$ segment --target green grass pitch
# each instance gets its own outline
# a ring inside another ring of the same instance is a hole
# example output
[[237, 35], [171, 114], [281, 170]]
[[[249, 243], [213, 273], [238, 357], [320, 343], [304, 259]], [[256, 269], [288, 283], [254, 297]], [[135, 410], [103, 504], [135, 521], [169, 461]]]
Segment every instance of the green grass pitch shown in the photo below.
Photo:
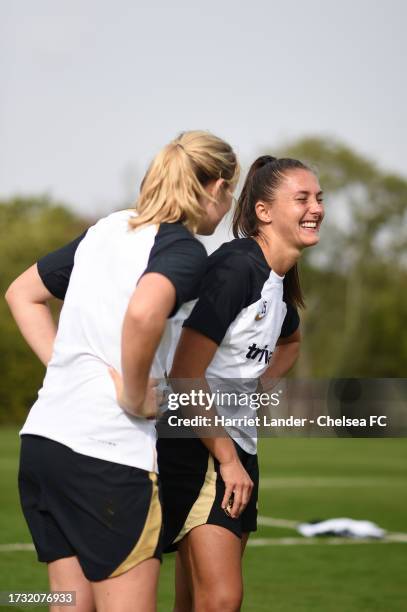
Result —
[[[346, 517], [372, 520], [390, 532], [407, 532], [407, 439], [328, 439], [270, 438], [261, 441], [259, 452], [263, 482], [260, 490], [259, 511], [261, 516], [297, 521], [319, 518]], [[407, 598], [407, 543], [362, 543], [335, 545], [324, 539], [311, 544], [281, 544], [282, 538], [300, 538], [293, 529], [261, 526], [253, 537], [265, 540], [264, 545], [248, 547], [244, 561], [245, 595], [244, 612], [405, 612]], [[0, 474], [2, 486], [2, 502], [0, 506], [0, 545], [11, 543], [31, 543], [30, 537], [19, 507], [16, 483], [19, 441], [16, 428], [2, 428], [0, 432]], [[0, 548], [0, 591], [39, 591], [47, 589], [46, 567], [36, 562], [35, 552], [25, 551], [6, 552]], [[161, 574], [158, 610], [163, 612], [172, 610], [174, 557], [170, 555], [165, 557]], [[0, 609], [21, 610], [28, 609], [22, 607], [4, 607]]]

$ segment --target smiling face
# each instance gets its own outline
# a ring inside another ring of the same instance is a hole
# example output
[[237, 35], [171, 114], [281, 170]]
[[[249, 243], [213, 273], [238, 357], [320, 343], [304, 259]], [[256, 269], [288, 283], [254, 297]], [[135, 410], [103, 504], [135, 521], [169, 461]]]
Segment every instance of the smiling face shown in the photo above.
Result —
[[317, 178], [311, 171], [303, 169], [295, 169], [284, 172], [282, 179], [274, 193], [274, 198], [271, 204], [258, 202], [256, 206], [256, 212], [259, 219], [262, 223], [262, 229], [266, 235], [278, 237], [280, 241], [289, 246], [300, 250], [318, 243], [319, 239], [319, 231], [324, 215], [323, 195]]

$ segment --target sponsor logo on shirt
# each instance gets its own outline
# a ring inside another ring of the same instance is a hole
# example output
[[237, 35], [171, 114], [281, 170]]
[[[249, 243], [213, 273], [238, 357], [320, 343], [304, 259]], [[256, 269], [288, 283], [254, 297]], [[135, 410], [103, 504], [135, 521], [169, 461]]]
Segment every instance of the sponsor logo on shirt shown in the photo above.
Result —
[[255, 317], [255, 320], [258, 321], [262, 319], [266, 315], [267, 309], [267, 300], [262, 300], [261, 306], [259, 311], [258, 312]]
[[253, 343], [248, 347], [248, 351], [246, 355], [247, 359], [257, 360], [259, 363], [264, 362], [265, 364], [269, 364], [272, 356], [273, 355], [273, 351], [267, 349], [268, 345], [263, 348], [257, 347], [257, 343]]

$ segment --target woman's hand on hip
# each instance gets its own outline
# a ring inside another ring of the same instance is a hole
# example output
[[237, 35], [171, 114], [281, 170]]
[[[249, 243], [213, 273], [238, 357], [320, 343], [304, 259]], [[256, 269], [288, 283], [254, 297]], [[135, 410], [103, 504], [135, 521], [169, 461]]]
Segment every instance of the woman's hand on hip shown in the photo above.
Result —
[[123, 410], [134, 416], [148, 419], [152, 419], [156, 418], [162, 398], [162, 393], [158, 388], [158, 380], [154, 378], [149, 378], [144, 400], [140, 405], [136, 405], [127, 397], [123, 382], [122, 375], [113, 368], [109, 368], [109, 373], [115, 385], [117, 402]]

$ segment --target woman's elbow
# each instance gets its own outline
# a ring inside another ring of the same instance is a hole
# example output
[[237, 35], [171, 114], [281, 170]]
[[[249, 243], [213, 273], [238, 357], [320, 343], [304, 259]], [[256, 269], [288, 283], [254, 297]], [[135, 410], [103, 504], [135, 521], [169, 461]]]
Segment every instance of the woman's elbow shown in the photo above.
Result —
[[166, 324], [167, 318], [163, 313], [154, 309], [144, 309], [137, 306], [133, 306], [128, 308], [126, 315], [127, 322], [136, 328], [140, 328], [141, 330], [158, 331], [162, 330]]
[[5, 295], [5, 299], [9, 306], [13, 306], [23, 304], [46, 304], [53, 296], [46, 287], [39, 275], [36, 264], [35, 264], [26, 270], [12, 282], [6, 291]]
[[16, 279], [10, 284], [5, 293], [4, 296], [6, 302], [9, 306], [10, 307], [18, 300], [19, 292], [19, 288], [18, 279]]

